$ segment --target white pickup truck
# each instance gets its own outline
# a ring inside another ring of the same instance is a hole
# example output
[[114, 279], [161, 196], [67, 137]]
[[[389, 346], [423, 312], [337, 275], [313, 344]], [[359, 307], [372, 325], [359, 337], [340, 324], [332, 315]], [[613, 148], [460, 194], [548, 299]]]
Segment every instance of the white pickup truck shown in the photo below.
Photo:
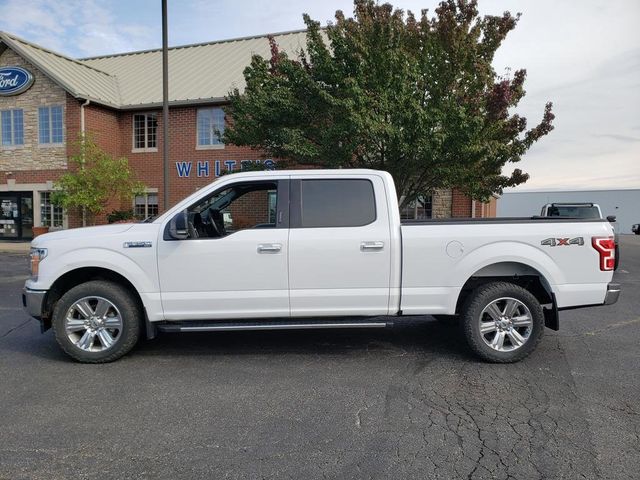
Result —
[[29, 314], [40, 320], [43, 332], [52, 326], [62, 350], [78, 361], [94, 363], [112, 361], [127, 353], [141, 337], [153, 338], [158, 331], [214, 331], [275, 329], [384, 327], [411, 315], [457, 316], [469, 346], [480, 358], [498, 363], [521, 360], [535, 348], [546, 327], [558, 329], [558, 310], [615, 303], [621, 286], [611, 283], [615, 258], [612, 226], [604, 219], [575, 220], [544, 218], [453, 219], [401, 222], [393, 180], [388, 173], [370, 170], [308, 170], [296, 171], [247, 172], [223, 176], [154, 219], [135, 224], [122, 224], [67, 230], [39, 236], [32, 241], [31, 258], [32, 277], [25, 284], [23, 303]]

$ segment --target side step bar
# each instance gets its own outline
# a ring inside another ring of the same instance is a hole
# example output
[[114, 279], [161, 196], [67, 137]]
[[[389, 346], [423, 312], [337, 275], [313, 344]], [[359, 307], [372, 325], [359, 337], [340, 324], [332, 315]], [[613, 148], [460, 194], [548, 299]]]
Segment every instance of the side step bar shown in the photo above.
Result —
[[286, 320], [240, 321], [231, 322], [227, 321], [186, 321], [167, 323], [163, 322], [156, 325], [157, 329], [162, 332], [196, 332], [219, 331], [283, 330], [302, 329], [322, 329], [345, 328], [384, 328], [392, 325], [393, 322], [372, 318], [374, 319], [354, 319], [330, 320], [324, 319], [320, 320], [316, 319], [300, 320]]

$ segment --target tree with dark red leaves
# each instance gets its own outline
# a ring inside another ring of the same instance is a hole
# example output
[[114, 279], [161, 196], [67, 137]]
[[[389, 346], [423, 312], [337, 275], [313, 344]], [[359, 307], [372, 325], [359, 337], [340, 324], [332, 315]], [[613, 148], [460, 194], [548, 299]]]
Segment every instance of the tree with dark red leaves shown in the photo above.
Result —
[[529, 176], [517, 168], [504, 175], [503, 166], [518, 162], [534, 142], [551, 131], [554, 117], [551, 102], [546, 104], [540, 123], [527, 131], [527, 120], [512, 111], [524, 96], [525, 70], [517, 70], [512, 75], [498, 76], [492, 66], [494, 55], [510, 31], [516, 27], [519, 17], [506, 12], [501, 16], [479, 16], [476, 0], [442, 1], [432, 15], [424, 9], [419, 18], [387, 4], [377, 5], [373, 0], [355, 0], [354, 18], [348, 18], [340, 11], [336, 12], [336, 21], [323, 28], [305, 14], [304, 19], [308, 29], [306, 48], [293, 59], [281, 51], [274, 39], [270, 38], [271, 58], [254, 57], [245, 71], [246, 88], [243, 93], [236, 89], [229, 94], [231, 121], [225, 132], [226, 141], [263, 150], [268, 155], [297, 163], [333, 168], [375, 168], [389, 171], [394, 177], [402, 204], [409, 202], [435, 188], [458, 188], [478, 200], [486, 200], [491, 194], [525, 182]]

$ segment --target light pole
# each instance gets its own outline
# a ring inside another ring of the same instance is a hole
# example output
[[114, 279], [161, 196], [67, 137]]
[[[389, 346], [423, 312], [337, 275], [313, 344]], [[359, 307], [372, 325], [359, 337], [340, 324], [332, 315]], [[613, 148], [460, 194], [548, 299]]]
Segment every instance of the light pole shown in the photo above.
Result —
[[167, 0], [162, 0], [162, 60], [163, 82], [163, 203], [165, 212], [169, 207], [169, 127], [168, 84], [168, 44], [167, 11]]

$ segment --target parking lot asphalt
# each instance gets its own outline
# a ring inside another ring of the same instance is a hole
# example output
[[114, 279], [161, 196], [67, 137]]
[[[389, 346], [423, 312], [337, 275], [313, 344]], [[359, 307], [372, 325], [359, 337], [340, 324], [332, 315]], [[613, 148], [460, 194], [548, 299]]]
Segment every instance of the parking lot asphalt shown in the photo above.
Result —
[[0, 479], [97, 479], [148, 478], [152, 479], [331, 478], [339, 479], [374, 478], [485, 478], [508, 479], [639, 478], [640, 459], [640, 236], [621, 236], [621, 265], [614, 278], [624, 286], [620, 301], [612, 306], [561, 312], [561, 331], [547, 331], [537, 351], [521, 363], [506, 365], [483, 364], [472, 357], [457, 330], [428, 317], [399, 324], [392, 329], [368, 331], [232, 332], [209, 334], [165, 334], [141, 344], [123, 359], [107, 365], [85, 365], [72, 362], [59, 349], [50, 331], [41, 336], [38, 323], [21, 310], [20, 290], [27, 274], [27, 259], [24, 255], [0, 254]]

